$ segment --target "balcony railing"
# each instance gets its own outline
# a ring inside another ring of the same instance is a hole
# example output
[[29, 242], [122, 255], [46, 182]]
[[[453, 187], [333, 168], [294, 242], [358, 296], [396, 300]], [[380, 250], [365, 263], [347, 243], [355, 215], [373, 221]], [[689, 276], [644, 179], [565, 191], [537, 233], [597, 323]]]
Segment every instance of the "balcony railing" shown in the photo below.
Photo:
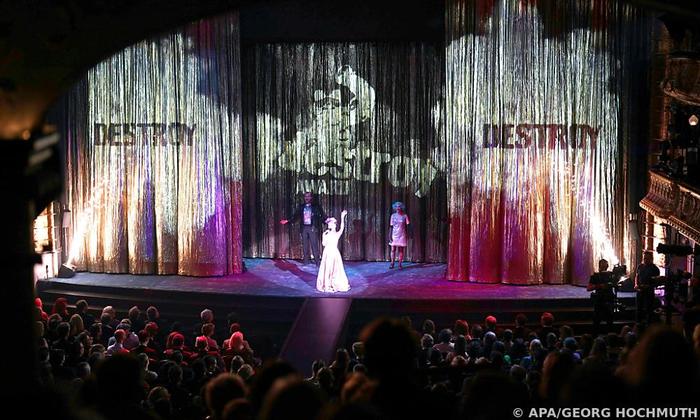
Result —
[[657, 217], [664, 220], [681, 233], [696, 242], [700, 242], [700, 190], [683, 182], [675, 180], [665, 174], [654, 171], [649, 171], [650, 179], [648, 193], [640, 202], [640, 207]]

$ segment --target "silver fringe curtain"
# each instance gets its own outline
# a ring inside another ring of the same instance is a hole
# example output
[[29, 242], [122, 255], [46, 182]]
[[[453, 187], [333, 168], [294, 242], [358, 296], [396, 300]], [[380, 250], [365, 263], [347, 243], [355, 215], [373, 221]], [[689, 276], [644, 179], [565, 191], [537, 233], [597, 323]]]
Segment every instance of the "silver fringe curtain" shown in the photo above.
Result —
[[598, 258], [607, 258], [612, 264], [625, 256], [627, 185], [625, 167], [628, 125], [635, 123], [627, 109], [636, 105], [629, 103], [633, 66], [647, 51], [629, 47], [633, 45], [648, 46], [649, 21], [636, 10], [619, 2], [585, 1], [448, 0], [446, 21], [447, 105], [446, 142], [450, 147], [450, 235], [448, 279], [479, 282], [525, 284], [572, 282], [578, 284], [586, 283]]
[[86, 130], [68, 133], [67, 197], [73, 214], [73, 242], [71, 246], [71, 259], [80, 269], [99, 272], [209, 276], [240, 272], [242, 268], [241, 235], [241, 142], [239, 22], [237, 12], [195, 23], [162, 37], [146, 40], [124, 50], [91, 69], [84, 83], [87, 94]]
[[427, 44], [339, 43], [254, 45], [245, 55], [244, 69], [245, 207], [245, 255], [252, 257], [301, 257], [302, 252], [298, 225], [279, 225], [278, 220], [289, 217], [304, 191], [314, 192], [326, 213], [338, 217], [342, 209], [349, 210], [347, 231], [341, 239], [344, 258], [352, 260], [384, 260], [388, 258], [389, 226], [392, 201], [404, 201], [411, 220], [406, 258], [415, 261], [445, 261], [447, 243], [445, 169], [446, 155], [442, 133], [443, 122], [444, 58], [441, 47]]

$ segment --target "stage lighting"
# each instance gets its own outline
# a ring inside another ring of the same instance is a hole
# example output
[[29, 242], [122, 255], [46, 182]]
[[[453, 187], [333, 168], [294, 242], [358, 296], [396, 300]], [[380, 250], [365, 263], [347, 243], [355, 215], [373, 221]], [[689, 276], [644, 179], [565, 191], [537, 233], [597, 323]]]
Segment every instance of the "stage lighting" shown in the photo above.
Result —
[[685, 245], [672, 245], [659, 243], [656, 248], [656, 252], [662, 254], [678, 256], [686, 256], [692, 254], [697, 256], [700, 255], [700, 245], [695, 245], [694, 249], [692, 246]]
[[62, 264], [60, 268], [59, 269], [57, 277], [60, 278], [71, 278], [75, 276], [75, 268], [70, 266], [66, 264]]

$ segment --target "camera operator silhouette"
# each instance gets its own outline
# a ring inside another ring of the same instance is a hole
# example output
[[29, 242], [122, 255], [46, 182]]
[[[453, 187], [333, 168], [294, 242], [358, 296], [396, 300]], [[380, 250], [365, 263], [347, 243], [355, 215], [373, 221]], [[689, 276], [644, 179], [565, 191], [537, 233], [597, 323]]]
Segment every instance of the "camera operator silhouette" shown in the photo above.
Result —
[[649, 251], [644, 251], [642, 263], [637, 268], [635, 280], [635, 289], [637, 292], [637, 322], [649, 324], [653, 321], [654, 316], [655, 296], [654, 291], [658, 281], [654, 278], [660, 276], [660, 271], [653, 261], [653, 252]]
[[600, 325], [601, 321], [605, 321], [607, 325], [607, 332], [612, 331], [615, 295], [614, 292], [614, 285], [615, 277], [613, 272], [608, 271], [609, 265], [608, 260], [600, 259], [598, 265], [598, 271], [590, 276], [589, 283], [586, 290], [591, 291], [591, 298], [594, 310], [593, 319], [593, 326], [594, 334], [600, 333]]

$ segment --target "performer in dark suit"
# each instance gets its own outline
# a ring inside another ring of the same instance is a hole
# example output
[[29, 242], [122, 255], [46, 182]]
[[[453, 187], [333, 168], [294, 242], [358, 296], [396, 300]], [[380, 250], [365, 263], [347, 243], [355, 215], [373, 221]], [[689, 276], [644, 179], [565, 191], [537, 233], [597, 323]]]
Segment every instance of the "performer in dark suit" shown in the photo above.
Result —
[[612, 272], [608, 271], [609, 264], [607, 260], [601, 259], [598, 264], [598, 271], [591, 276], [587, 288], [588, 291], [592, 291], [591, 297], [594, 308], [593, 321], [593, 326], [594, 334], [600, 334], [600, 321], [606, 321], [608, 332], [612, 331], [614, 303], [614, 276]]
[[322, 223], [326, 220], [326, 216], [319, 204], [315, 203], [311, 192], [304, 192], [304, 203], [298, 205], [294, 213], [290, 219], [283, 219], [279, 222], [284, 225], [288, 223], [293, 223], [299, 220], [303, 247], [303, 263], [308, 264], [310, 260], [310, 255], [312, 251], [317, 266], [320, 265], [319, 234], [322, 229]]

